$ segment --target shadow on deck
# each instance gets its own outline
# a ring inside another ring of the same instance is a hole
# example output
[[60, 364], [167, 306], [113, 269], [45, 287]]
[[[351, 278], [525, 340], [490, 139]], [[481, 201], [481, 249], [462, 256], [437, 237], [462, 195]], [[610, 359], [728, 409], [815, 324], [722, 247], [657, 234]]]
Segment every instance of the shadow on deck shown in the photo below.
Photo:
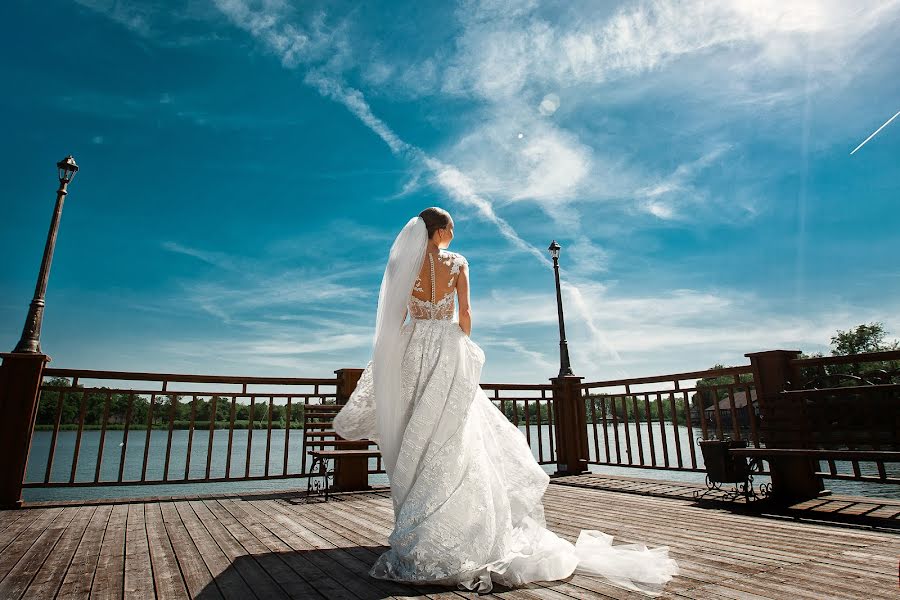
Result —
[[[388, 489], [380, 487], [370, 492], [339, 495], [332, 501], [305, 504], [297, 493], [271, 493], [105, 503], [39, 505], [16, 511], [0, 511], [0, 598], [38, 597], [42, 598], [123, 597], [196, 598], [474, 598], [478, 595], [430, 585], [406, 585], [369, 578], [367, 571], [386, 548], [394, 517]], [[697, 502], [691, 497], [694, 485], [598, 475], [554, 478], [544, 498], [547, 526], [573, 543], [580, 529], [599, 529], [615, 536], [615, 543], [642, 543], [652, 546], [668, 545], [682, 572], [666, 588], [665, 598], [757, 599], [896, 598], [900, 537], [896, 533], [813, 522], [767, 518], [721, 505]], [[597, 578], [575, 575], [563, 581], [540, 582], [511, 591], [496, 585], [490, 599], [643, 598]]]
[[[733, 500], [720, 491], [708, 490], [704, 485], [686, 482], [679, 482], [591, 473], [584, 475], [556, 477], [552, 480], [555, 484], [665, 498], [693, 500], [702, 506], [724, 508], [739, 512], [782, 519], [787, 518], [859, 525], [888, 530], [900, 529], [900, 500], [888, 498], [878, 498], [828, 494], [815, 499], [799, 502], [788, 507], [778, 506], [766, 500], [754, 500], [749, 502], [742, 498]], [[695, 499], [695, 492], [703, 494], [701, 498]]]

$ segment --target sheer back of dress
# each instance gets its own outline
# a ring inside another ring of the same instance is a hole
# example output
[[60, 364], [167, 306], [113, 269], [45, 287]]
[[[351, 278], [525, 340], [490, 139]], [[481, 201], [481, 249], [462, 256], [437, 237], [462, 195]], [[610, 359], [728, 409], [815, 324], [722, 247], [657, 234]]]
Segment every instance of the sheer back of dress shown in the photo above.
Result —
[[408, 306], [411, 317], [415, 319], [436, 319], [449, 320], [453, 318], [455, 305], [454, 300], [459, 271], [461, 266], [466, 262], [464, 257], [458, 253], [443, 250], [437, 255], [427, 252], [409, 300]]

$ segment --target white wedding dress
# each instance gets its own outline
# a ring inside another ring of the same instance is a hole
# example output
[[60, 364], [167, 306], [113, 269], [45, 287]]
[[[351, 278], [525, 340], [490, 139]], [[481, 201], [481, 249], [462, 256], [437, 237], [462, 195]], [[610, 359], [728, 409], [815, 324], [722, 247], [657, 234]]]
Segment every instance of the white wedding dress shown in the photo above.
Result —
[[[395, 525], [389, 539], [390, 549], [383, 553], [369, 571], [372, 577], [406, 582], [457, 585], [462, 589], [488, 592], [494, 582], [513, 587], [531, 582], [564, 579], [575, 572], [602, 576], [623, 587], [655, 595], [679, 571], [666, 546], [652, 549], [636, 544], [612, 546], [612, 537], [595, 530], [582, 530], [575, 545], [547, 529], [541, 501], [550, 478], [534, 458], [524, 434], [495, 407], [478, 384], [485, 358], [482, 349], [465, 334], [454, 317], [454, 288], [439, 300], [424, 301], [411, 295], [408, 307], [411, 319], [401, 327], [403, 346], [402, 381], [405, 428], [391, 483]], [[374, 388], [370, 360], [349, 400], [334, 419], [334, 430], [345, 439], [377, 439]], [[442, 251], [438, 260], [450, 269], [451, 279], [467, 261], [457, 253]]]

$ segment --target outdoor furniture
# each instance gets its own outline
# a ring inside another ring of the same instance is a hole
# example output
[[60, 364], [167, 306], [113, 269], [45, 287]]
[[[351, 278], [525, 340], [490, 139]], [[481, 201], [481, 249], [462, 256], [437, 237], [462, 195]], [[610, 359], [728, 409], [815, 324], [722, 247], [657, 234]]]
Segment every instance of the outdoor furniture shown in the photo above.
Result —
[[[759, 469], [758, 461], [753, 460], [749, 461], [744, 457], [733, 452], [747, 448], [747, 441], [727, 438], [722, 440], [714, 439], [708, 440], [698, 439], [698, 445], [700, 446], [706, 468], [706, 482], [707, 490], [701, 493], [698, 489], [694, 494], [694, 498], [701, 498], [713, 491], [719, 492], [728, 499], [735, 500], [742, 497], [748, 501], [759, 498], [753, 488], [753, 478], [752, 473], [754, 469]], [[768, 485], [762, 485], [760, 491], [762, 496], [766, 496], [768, 492]], [[721, 488], [723, 483], [733, 483], [733, 488], [729, 490]]]
[[[785, 505], [812, 499], [828, 492], [824, 489], [823, 475], [839, 479], [851, 479], [882, 483], [897, 483], [897, 478], [886, 473], [884, 463], [900, 462], [900, 414], [897, 410], [897, 402], [900, 397], [900, 383], [872, 384], [846, 375], [821, 376], [804, 384], [801, 389], [782, 390], [764, 410], [760, 426], [761, 440], [765, 447], [752, 448], [738, 447], [729, 449], [729, 454], [737, 459], [768, 463], [771, 477], [771, 496], [776, 503]], [[858, 461], [875, 462], [878, 475], [862, 475]], [[838, 473], [834, 461], [849, 461], [853, 470], [853, 475]], [[820, 472], [818, 461], [828, 461], [828, 472]], [[833, 387], [817, 387], [824, 383]]]
[[900, 451], [832, 450], [808, 448], [733, 448], [728, 451], [730, 455], [740, 460], [748, 459], [759, 462], [765, 460], [769, 463], [772, 482], [770, 491], [774, 501], [781, 503], [792, 503], [815, 498], [825, 492], [822, 478], [818, 473], [818, 460], [833, 460], [854, 461], [854, 467], [858, 471], [858, 461], [878, 461], [883, 472], [883, 462], [900, 462]]
[[333, 418], [342, 407], [334, 404], [306, 405], [303, 422], [304, 430], [303, 446], [305, 455], [310, 455], [312, 460], [308, 477], [307, 500], [320, 498], [327, 501], [331, 492], [338, 491], [357, 491], [370, 489], [368, 482], [368, 459], [380, 455], [380, 451], [369, 449], [375, 443], [370, 440], [344, 440], [333, 429]]

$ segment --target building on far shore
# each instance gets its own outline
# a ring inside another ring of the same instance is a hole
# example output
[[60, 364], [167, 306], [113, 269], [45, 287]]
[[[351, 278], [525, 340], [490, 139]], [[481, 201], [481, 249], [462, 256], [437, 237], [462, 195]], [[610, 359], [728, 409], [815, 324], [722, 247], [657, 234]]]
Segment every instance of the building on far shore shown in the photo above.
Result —
[[[738, 427], [750, 427], [750, 414], [747, 410], [747, 390], [742, 390], [734, 393], [734, 407], [737, 412], [737, 421]], [[726, 396], [719, 401], [719, 416], [722, 420], [722, 427], [728, 430], [731, 426], [731, 401]], [[757, 419], [759, 419], [759, 403], [756, 398], [756, 389], [750, 389], [750, 403], [753, 408], [753, 412]], [[716, 422], [716, 411], [715, 406], [708, 406], [705, 411], [706, 422], [711, 424]], [[700, 423], [700, 418], [699, 411], [692, 410], [692, 417], [696, 416], [696, 422]]]
[[[747, 393], [745, 389], [734, 393], [734, 406], [736, 410], [736, 419], [739, 427], [749, 427], [749, 413], [747, 409]], [[723, 428], [727, 430], [731, 428], [732, 419], [731, 410], [731, 402], [727, 396], [718, 401], [719, 412]], [[752, 408], [757, 419], [759, 419], [759, 404], [757, 398], [755, 389], [750, 389], [750, 400]], [[705, 417], [707, 424], [715, 424], [715, 407], [712, 405], [705, 409]], [[692, 424], [696, 425], [700, 423], [700, 419], [699, 410], [695, 402], [691, 410], [691, 416]]]

